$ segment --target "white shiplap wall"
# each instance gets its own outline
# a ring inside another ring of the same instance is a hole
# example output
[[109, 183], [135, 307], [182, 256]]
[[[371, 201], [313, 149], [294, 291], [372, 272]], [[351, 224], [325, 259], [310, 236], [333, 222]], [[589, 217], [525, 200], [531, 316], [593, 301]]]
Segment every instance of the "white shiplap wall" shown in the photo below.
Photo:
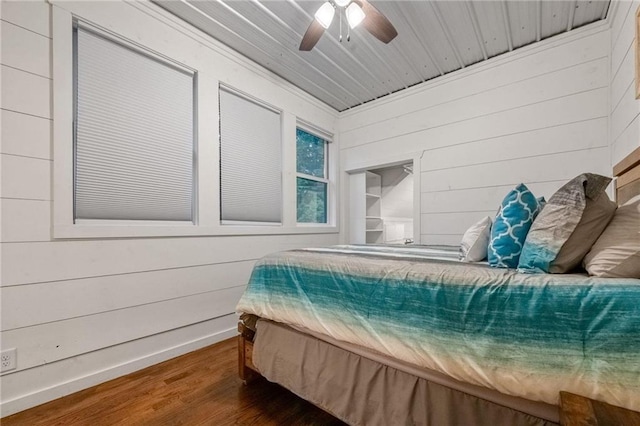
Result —
[[342, 172], [382, 164], [412, 156], [421, 156], [420, 172], [421, 242], [428, 244], [458, 244], [463, 233], [470, 225], [485, 215], [493, 216], [501, 200], [514, 185], [524, 181], [536, 195], [549, 196], [567, 180], [584, 171], [610, 175], [608, 128], [609, 31], [607, 23], [599, 23], [539, 43], [451, 74], [342, 114], [340, 124]]
[[[18, 347], [18, 370], [1, 376], [2, 416], [143, 367], [232, 335], [235, 324], [233, 309], [255, 259], [276, 250], [309, 245], [324, 245], [338, 242], [335, 235], [293, 235], [55, 241], [51, 239], [52, 170], [51, 109], [51, 45], [50, 6], [41, 2], [3, 2], [0, 8], [2, 51], [1, 145], [2, 193], [2, 246], [1, 328], [2, 348]], [[548, 196], [566, 180], [585, 170], [609, 175], [611, 166], [639, 144], [638, 106], [633, 98], [633, 17], [637, 3], [619, 2], [610, 32], [604, 23], [581, 29], [413, 88], [342, 114], [339, 122], [343, 171], [422, 156], [420, 167], [422, 243], [458, 243], [463, 230], [482, 215], [493, 215], [502, 197], [515, 184], [524, 180], [536, 194]], [[300, 94], [279, 79], [243, 61], [234, 62], [206, 44], [196, 44], [202, 55], [214, 55], [231, 76], [237, 68], [252, 75], [249, 84], [284, 99], [290, 111], [305, 111], [307, 121], [317, 114], [325, 122], [335, 118], [316, 102]], [[150, 19], [132, 7], [124, 20], [136, 23]], [[175, 31], [175, 21], [165, 21], [167, 39], [185, 36]]]
[[635, 53], [634, 49], [635, 33], [635, 14], [640, 2], [636, 1], [619, 1], [613, 10], [611, 32], [611, 65], [610, 74], [611, 78], [610, 95], [610, 119], [611, 160], [614, 165], [640, 145], [640, 101], [635, 100]]
[[[52, 86], [51, 60], [52, 54], [51, 6], [43, 1], [1, 3], [2, 82], [1, 211], [2, 219], [1, 348], [18, 348], [17, 369], [1, 376], [0, 415], [4, 416], [234, 335], [236, 322], [235, 307], [256, 259], [274, 251], [304, 246], [335, 244], [338, 238], [337, 234], [258, 235], [213, 237], [52, 240]], [[78, 10], [91, 10], [96, 20], [101, 16], [122, 17], [118, 25], [135, 25], [135, 31], [141, 34], [151, 27], [168, 39], [191, 45], [191, 51], [217, 61], [220, 80], [242, 80], [246, 85], [274, 97], [285, 113], [302, 114], [306, 120], [331, 130], [338, 114], [294, 87], [194, 30], [189, 33], [177, 20], [155, 6], [114, 2], [98, 2], [87, 6], [78, 3]]]

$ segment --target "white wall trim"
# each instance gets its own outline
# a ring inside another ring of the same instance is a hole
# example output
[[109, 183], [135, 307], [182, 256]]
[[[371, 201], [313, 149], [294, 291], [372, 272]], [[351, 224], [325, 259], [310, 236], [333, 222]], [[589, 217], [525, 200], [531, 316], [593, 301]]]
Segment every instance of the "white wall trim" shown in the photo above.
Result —
[[323, 234], [340, 233], [339, 226], [320, 224], [305, 226], [298, 225], [294, 226], [268, 225], [224, 225], [208, 227], [191, 225], [180, 225], [158, 226], [149, 221], [144, 224], [137, 224], [133, 226], [108, 224], [98, 225], [90, 224], [86, 225], [80, 224], [58, 226], [55, 230], [55, 240], [74, 239], [130, 238], [165, 237], [196, 237], [229, 236], [276, 235]]
[[52, 84], [53, 120], [53, 170], [52, 177], [53, 215], [53, 226], [54, 234], [57, 227], [61, 227], [73, 223], [73, 131], [72, 127], [73, 119], [73, 75], [72, 71], [73, 63], [73, 36], [72, 15], [64, 10], [57, 7], [51, 7], [52, 39], [52, 78], [56, 84]]
[[532, 44], [494, 57], [444, 75], [400, 91], [349, 109], [340, 113], [340, 119], [344, 119], [389, 103], [398, 101], [432, 89], [435, 87], [447, 84], [459, 79], [494, 68], [555, 47], [570, 43], [576, 40], [609, 30], [611, 24], [605, 20], [593, 23], [585, 26]]
[[0, 417], [5, 417], [23, 410], [79, 391], [165, 361], [196, 350], [233, 337], [237, 334], [235, 327], [228, 329], [193, 340], [119, 364], [111, 366], [102, 370], [64, 382], [9, 400], [0, 402]]

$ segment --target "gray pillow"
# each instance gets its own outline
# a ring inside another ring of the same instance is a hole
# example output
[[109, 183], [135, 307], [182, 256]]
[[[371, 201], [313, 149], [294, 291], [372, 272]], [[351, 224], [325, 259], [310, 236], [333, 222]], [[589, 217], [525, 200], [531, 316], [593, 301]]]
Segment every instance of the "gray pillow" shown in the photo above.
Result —
[[640, 196], [637, 196], [618, 208], [609, 224], [584, 259], [583, 264], [590, 275], [601, 277], [634, 278], [640, 278]]
[[563, 245], [558, 254], [552, 263], [549, 272], [554, 273], [566, 273], [576, 268], [605, 229], [614, 215], [617, 207], [615, 203], [610, 200], [607, 194], [603, 192], [599, 197], [594, 200], [587, 198], [586, 205], [581, 218], [574, 231]]
[[577, 267], [610, 221], [617, 207], [604, 192], [612, 178], [589, 173], [585, 173], [574, 178], [557, 191], [549, 200], [532, 225], [523, 248], [518, 267], [521, 272], [535, 272], [566, 273]]

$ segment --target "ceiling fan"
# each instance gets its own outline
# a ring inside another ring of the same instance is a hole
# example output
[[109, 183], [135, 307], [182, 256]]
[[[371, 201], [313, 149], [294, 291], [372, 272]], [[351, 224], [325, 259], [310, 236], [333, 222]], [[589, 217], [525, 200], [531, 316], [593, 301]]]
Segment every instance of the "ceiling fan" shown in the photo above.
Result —
[[[366, 0], [329, 0], [322, 4], [315, 14], [315, 18], [310, 25], [304, 35], [298, 50], [305, 51], [309, 51], [314, 47], [331, 23], [337, 9], [340, 20], [340, 41], [342, 41], [342, 14], [344, 14], [348, 23], [347, 32], [361, 23], [365, 29], [382, 42], [388, 43], [396, 37], [398, 33], [394, 27], [388, 19], [372, 5]], [[346, 38], [349, 40], [349, 33]]]

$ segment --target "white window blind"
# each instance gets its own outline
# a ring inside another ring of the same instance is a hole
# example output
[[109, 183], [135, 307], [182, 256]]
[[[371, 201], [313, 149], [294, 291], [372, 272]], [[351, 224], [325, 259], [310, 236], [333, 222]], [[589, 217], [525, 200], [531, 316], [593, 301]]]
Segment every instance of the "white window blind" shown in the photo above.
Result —
[[282, 189], [281, 166], [281, 126], [280, 113], [221, 87], [220, 93], [221, 175], [221, 219], [231, 221], [268, 222], [281, 222]]
[[75, 219], [82, 219], [193, 221], [194, 134], [194, 73], [162, 59], [111, 40], [88, 29], [78, 27], [75, 33]]

